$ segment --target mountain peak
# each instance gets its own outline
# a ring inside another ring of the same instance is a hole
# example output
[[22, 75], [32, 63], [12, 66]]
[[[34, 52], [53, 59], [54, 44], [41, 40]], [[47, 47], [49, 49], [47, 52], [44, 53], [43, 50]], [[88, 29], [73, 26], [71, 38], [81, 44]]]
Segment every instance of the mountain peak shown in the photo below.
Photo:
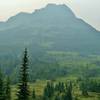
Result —
[[68, 11], [73, 12], [71, 10], [67, 5], [63, 4], [55, 4], [51, 3], [47, 5], [44, 9], [56, 9], [60, 10], [58, 9], [66, 10], [66, 13]]
[[53, 16], [62, 16], [62, 15], [67, 17], [65, 18], [68, 18], [73, 17], [74, 19], [75, 15], [71, 10], [69, 7], [64, 4], [59, 4], [59, 5], [51, 3], [47, 5], [45, 5], [47, 6], [41, 9], [35, 10], [36, 11], [32, 13], [35, 14], [33, 13], [38, 14], [40, 14], [45, 15], [49, 17], [50, 15]]
[[64, 4], [58, 4], [50, 3], [45, 6], [47, 7], [61, 7], [59, 6], [64, 7], [68, 7]]

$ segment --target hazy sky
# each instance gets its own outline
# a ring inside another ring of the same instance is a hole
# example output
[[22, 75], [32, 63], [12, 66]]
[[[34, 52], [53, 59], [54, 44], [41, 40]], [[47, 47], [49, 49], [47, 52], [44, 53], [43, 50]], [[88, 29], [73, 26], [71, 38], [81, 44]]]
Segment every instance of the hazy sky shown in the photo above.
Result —
[[63, 4], [63, 3], [69, 6], [74, 12], [78, 17], [80, 17], [90, 24], [96, 28], [100, 30], [100, 0], [0, 0], [0, 21], [4, 21], [8, 19], [11, 16], [15, 15], [15, 14], [23, 11], [26, 12], [33, 12], [35, 8], [36, 9], [37, 9], [45, 6], [46, 4], [51, 3]]

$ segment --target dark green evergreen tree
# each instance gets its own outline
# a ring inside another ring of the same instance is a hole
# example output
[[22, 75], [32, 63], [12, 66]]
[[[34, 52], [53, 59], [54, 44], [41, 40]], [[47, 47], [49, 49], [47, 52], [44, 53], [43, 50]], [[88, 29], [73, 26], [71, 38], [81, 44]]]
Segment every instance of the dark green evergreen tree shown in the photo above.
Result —
[[60, 96], [58, 95], [56, 95], [55, 98], [55, 100], [60, 100]]
[[70, 82], [68, 87], [67, 88], [67, 89], [63, 97], [63, 100], [73, 100], [72, 93], [72, 83]]
[[61, 82], [59, 84], [59, 89], [60, 93], [63, 92], [65, 92], [65, 89], [64, 84], [65, 83]]
[[48, 100], [49, 99], [44, 93], [43, 98], [43, 100]]
[[73, 89], [72, 83], [70, 80], [69, 85], [70, 90], [72, 93], [72, 87]]
[[60, 93], [65, 92], [65, 86], [63, 82], [59, 82], [59, 83], [55, 85], [55, 91], [60, 92]]
[[74, 100], [78, 100], [77, 96], [76, 98], [75, 96]]
[[67, 97], [68, 99], [66, 100], [73, 100], [72, 93], [72, 83], [70, 82], [67, 92]]
[[54, 93], [54, 86], [52, 82], [47, 82], [47, 85], [44, 90], [44, 95], [43, 96], [44, 100], [48, 98], [49, 98], [53, 97]]
[[4, 83], [3, 76], [1, 72], [1, 69], [0, 71], [0, 100], [5, 100], [5, 88]]
[[10, 80], [8, 76], [7, 78], [5, 88], [5, 96], [6, 100], [11, 100], [11, 93]]
[[48, 100], [48, 90], [46, 86], [44, 89], [43, 100]]
[[32, 95], [32, 100], [35, 100], [36, 98], [35, 90], [33, 88]]
[[81, 83], [81, 84], [80, 88], [82, 92], [83, 97], [84, 96], [88, 96], [87, 85], [84, 81]]
[[21, 68], [20, 73], [20, 78], [19, 82], [20, 80], [19, 86], [19, 90], [17, 94], [18, 98], [18, 100], [28, 100], [29, 99], [29, 95], [28, 82], [28, 70], [27, 72], [28, 68], [28, 62], [27, 49], [25, 49], [24, 54], [24, 55]]

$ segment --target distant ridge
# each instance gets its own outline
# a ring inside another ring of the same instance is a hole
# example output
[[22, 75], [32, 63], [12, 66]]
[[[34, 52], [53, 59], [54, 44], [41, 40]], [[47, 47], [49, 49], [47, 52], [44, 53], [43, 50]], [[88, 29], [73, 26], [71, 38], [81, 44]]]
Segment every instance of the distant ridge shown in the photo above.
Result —
[[8, 19], [8, 21], [4, 22], [0, 22], [0, 49], [2, 48], [4, 50], [1, 50], [5, 55], [5, 52], [9, 50], [12, 51], [12, 50], [16, 52], [20, 49], [24, 48], [27, 45], [31, 51], [32, 52], [36, 54], [40, 54], [38, 53], [41, 52], [44, 54], [48, 51], [62, 51], [66, 52], [69, 51], [74, 52], [78, 52], [84, 54], [99, 54], [100, 50], [100, 32], [95, 29], [90, 25], [85, 22], [81, 19], [77, 18], [70, 8], [65, 5], [48, 4], [45, 8], [39, 9], [32, 13], [26, 13], [22, 12]]

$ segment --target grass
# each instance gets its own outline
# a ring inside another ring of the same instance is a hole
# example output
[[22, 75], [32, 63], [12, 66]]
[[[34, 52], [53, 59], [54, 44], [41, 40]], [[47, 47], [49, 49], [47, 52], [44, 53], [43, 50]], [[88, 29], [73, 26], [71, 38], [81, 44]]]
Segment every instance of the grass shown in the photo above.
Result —
[[[100, 98], [100, 94], [98, 93], [89, 92], [89, 96], [85, 97], [81, 95], [81, 92], [78, 85], [76, 84], [74, 84], [73, 87], [73, 93], [72, 91], [73, 95], [73, 96], [78, 97], [78, 100], [100, 100], [99, 96]], [[29, 87], [30, 91], [31, 94], [33, 89], [34, 89], [36, 93], [37, 96], [42, 96], [43, 94], [43, 90], [46, 85], [46, 84], [48, 80], [38, 80], [34, 83], [29, 83]], [[54, 83], [60, 82], [64, 82], [65, 83], [69, 80], [73, 81], [77, 81], [75, 80], [78, 78], [70, 76], [68, 77], [62, 77], [55, 80], [54, 79]], [[12, 100], [15, 100], [16, 98], [17, 89], [17, 85], [13, 85], [12, 88]]]

